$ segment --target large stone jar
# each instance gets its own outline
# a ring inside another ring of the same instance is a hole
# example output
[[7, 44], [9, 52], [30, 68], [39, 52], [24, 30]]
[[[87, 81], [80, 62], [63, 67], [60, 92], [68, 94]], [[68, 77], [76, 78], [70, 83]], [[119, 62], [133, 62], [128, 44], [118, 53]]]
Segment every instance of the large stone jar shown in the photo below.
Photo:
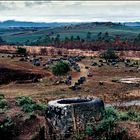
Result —
[[48, 123], [51, 127], [47, 127], [50, 129], [54, 129], [53, 130], [49, 130], [49, 133], [55, 133], [59, 135], [65, 135], [77, 130], [77, 129], [80, 131], [84, 130], [85, 126], [85, 124], [89, 122], [93, 119], [100, 119], [102, 116], [102, 112], [104, 109], [104, 104], [102, 100], [98, 98], [95, 97], [91, 98], [80, 97], [77, 97], [73, 98], [67, 98], [50, 101], [48, 104], [48, 108], [46, 112], [46, 115]]

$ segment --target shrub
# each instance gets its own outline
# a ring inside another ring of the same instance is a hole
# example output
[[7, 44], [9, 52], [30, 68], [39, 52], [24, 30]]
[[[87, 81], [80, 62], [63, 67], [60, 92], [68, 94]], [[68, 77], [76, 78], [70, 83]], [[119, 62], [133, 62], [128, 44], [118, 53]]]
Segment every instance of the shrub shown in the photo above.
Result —
[[23, 111], [26, 112], [31, 112], [35, 110], [44, 110], [47, 106], [45, 104], [39, 103], [34, 102], [31, 97], [23, 96], [19, 97], [18, 96], [16, 102], [17, 104], [17, 105], [21, 106]]
[[26, 48], [18, 47], [16, 52], [19, 54], [27, 54]]
[[115, 108], [111, 107], [107, 107], [105, 110], [104, 114], [104, 118], [106, 118], [106, 119], [111, 117], [112, 118], [117, 119], [115, 120], [119, 119], [119, 113]]
[[7, 102], [5, 98], [4, 100], [4, 94], [0, 94], [0, 109], [5, 109], [7, 106]]
[[137, 118], [138, 117], [138, 113], [135, 111], [131, 109], [130, 110], [129, 109], [127, 113], [130, 118]]
[[1, 99], [0, 102], [0, 108], [3, 109], [7, 106], [7, 102], [6, 99]]
[[119, 120], [126, 121], [127, 120], [140, 121], [140, 114], [134, 110], [130, 109], [127, 111], [120, 112], [113, 108], [113, 107], [110, 107], [106, 108], [106, 109], [104, 113], [104, 118], [106, 118], [106, 119], [110, 117], [114, 118], [115, 120]]
[[120, 112], [120, 120], [124, 121], [129, 120], [129, 116], [128, 116], [127, 112]]
[[92, 124], [87, 124], [86, 127], [86, 134], [90, 136], [94, 135], [93, 134], [93, 128]]
[[20, 106], [27, 104], [33, 104], [34, 103], [31, 97], [24, 96], [21, 96], [16, 98], [16, 100], [17, 98], [16, 103]]
[[0, 93], [0, 100], [3, 99], [4, 99], [4, 94]]
[[112, 129], [110, 128], [113, 128], [115, 124], [115, 119], [112, 117], [108, 117], [110, 118], [104, 119], [97, 125], [96, 130], [100, 132], [103, 131], [107, 131]]
[[101, 54], [101, 58], [103, 58], [107, 60], [110, 59], [117, 59], [118, 57], [113, 49], [108, 49], [108, 50]]
[[36, 103], [36, 105], [35, 103], [33, 108], [36, 110], [41, 110], [46, 108], [47, 106], [44, 104], [40, 103]]
[[33, 106], [33, 104], [26, 104], [22, 105], [22, 111], [29, 113], [27, 112], [33, 112], [34, 111]]
[[15, 125], [11, 118], [10, 117], [6, 117], [6, 119], [2, 122], [0, 124], [0, 137], [4, 139], [8, 139], [13, 136], [14, 136], [15, 130], [14, 132]]
[[131, 109], [127, 111], [121, 112], [120, 112], [113, 107], [107, 107], [103, 113], [103, 119], [101, 121], [95, 122], [88, 124], [87, 123], [86, 130], [86, 134], [89, 136], [91, 136], [98, 140], [118, 140], [123, 139], [127, 131], [125, 128], [121, 128], [116, 124], [118, 124], [117, 121], [125, 121], [129, 120], [136, 121], [140, 121], [140, 114], [134, 110]]
[[125, 112], [120, 112], [120, 120], [127, 121], [125, 120], [139, 121], [140, 121], [140, 114], [134, 110], [131, 109]]
[[140, 121], [140, 114], [134, 110], [131, 109], [127, 111], [121, 112], [117, 110], [113, 107], [108, 107], [104, 110], [103, 115], [103, 119], [100, 121], [95, 121], [86, 125], [86, 131], [85, 131], [87, 136], [92, 136], [92, 138], [94, 138], [98, 140], [119, 140], [123, 139], [127, 131], [128, 130], [122, 127], [122, 129], [118, 124], [119, 121], [133, 120], [134, 121]]
[[58, 62], [57, 64], [52, 67], [52, 71], [54, 75], [59, 76], [65, 75], [66, 74], [70, 71], [70, 67], [68, 63], [63, 61]]

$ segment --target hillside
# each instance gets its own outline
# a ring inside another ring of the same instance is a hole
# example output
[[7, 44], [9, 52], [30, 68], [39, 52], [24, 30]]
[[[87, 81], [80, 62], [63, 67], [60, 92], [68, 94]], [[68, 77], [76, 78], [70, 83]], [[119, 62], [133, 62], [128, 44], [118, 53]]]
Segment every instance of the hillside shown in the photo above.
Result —
[[34, 22], [20, 21], [11, 20], [7, 20], [7, 21], [0, 22], [0, 28], [16, 27], [56, 27], [60, 26], [69, 25], [73, 23], [62, 23], [54, 22], [50, 23], [42, 22]]
[[[138, 26], [137, 28], [133, 26], [125, 26], [122, 24], [110, 23], [112, 22], [99, 23], [95, 22], [91, 23], [81, 23], [74, 25], [73, 23], [72, 25], [67, 23], [34, 23], [30, 22], [28, 23], [20, 22], [20, 26], [23, 25], [23, 27], [19, 27], [19, 23], [13, 22], [14, 21], [8, 21], [10, 22], [0, 23], [1, 28], [2, 27], [1, 24], [6, 24], [6, 26], [4, 26], [8, 28], [2, 28], [0, 30], [0, 35], [3, 39], [4, 40], [11, 43], [23, 43], [27, 41], [28, 40], [32, 42], [32, 41], [36, 41], [38, 39], [47, 35], [48, 35], [51, 37], [56, 37], [58, 33], [60, 35], [60, 39], [64, 40], [66, 36], [67, 37], [70, 38], [71, 36], [75, 37], [79, 36], [84, 39], [86, 38], [88, 32], [91, 32], [91, 38], [95, 40], [99, 32], [106, 33], [104, 32], [108, 32], [110, 36], [114, 37], [117, 35], [119, 35], [122, 39], [129, 38], [127, 39], [132, 39], [136, 37], [140, 32], [140, 28]], [[13, 27], [11, 26], [14, 25]], [[27, 26], [28, 24], [28, 28]]]
[[127, 22], [123, 24], [125, 24], [125, 26], [137, 27], [140, 27], [140, 22]]

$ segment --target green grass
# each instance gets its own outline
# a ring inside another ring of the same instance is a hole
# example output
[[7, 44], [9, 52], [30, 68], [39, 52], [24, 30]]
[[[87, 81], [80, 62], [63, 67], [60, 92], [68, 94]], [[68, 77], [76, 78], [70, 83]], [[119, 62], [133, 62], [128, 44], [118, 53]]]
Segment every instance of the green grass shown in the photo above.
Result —
[[16, 36], [18, 35], [14, 36], [10, 35], [6, 36], [2, 36], [4, 37], [2, 38], [8, 42], [15, 42], [13, 43], [20, 42], [21, 43], [27, 41], [27, 40], [32, 41], [37, 39], [43, 35], [37, 34], [39, 35], [30, 34], [32, 35], [22, 35]]
[[[18, 28], [14, 30], [12, 29], [1, 29], [0, 32], [0, 36], [8, 42], [25, 42], [27, 40], [33, 41], [43, 36], [48, 34], [49, 33], [53, 32], [55, 33], [51, 36], [54, 37], [58, 34], [60, 34], [61, 39], [64, 39], [66, 37], [70, 37], [72, 34], [75, 38], [78, 34], [81, 38], [85, 38], [87, 33], [87, 32], [91, 32], [92, 38], [95, 38], [99, 32], [104, 32], [102, 33], [109, 32], [110, 37], [111, 36], [119, 35], [123, 38], [133, 38], [137, 36], [140, 32], [140, 28], [130, 27], [118, 27], [100, 26], [95, 27], [97, 28], [92, 28], [86, 29], [88, 28], [76, 29], [66, 29], [61, 27], [53, 28], [38, 28], [37, 31], [33, 32], [32, 32], [30, 28], [25, 30]], [[17, 33], [24, 33], [18, 35]]]
[[7, 100], [5, 99], [3, 94], [0, 94], [0, 109], [1, 111], [7, 108]]
[[18, 106], [21, 106], [22, 110], [23, 111], [29, 113], [34, 111], [35, 110], [43, 110], [48, 106], [46, 105], [41, 103], [37, 103], [33, 101], [31, 97], [23, 96], [18, 97], [16, 98], [16, 102]]
[[86, 124], [86, 130], [85, 134], [88, 136], [92, 136], [94, 138], [98, 140], [116, 140], [122, 139], [124, 134], [126, 134], [127, 130], [124, 128], [123, 127], [118, 129], [118, 133], [116, 130], [115, 132], [115, 128], [117, 128], [117, 123], [118, 125], [119, 121], [125, 121], [129, 120], [131, 121], [140, 122], [140, 115], [137, 111], [130, 109], [126, 111], [119, 111], [116, 109], [112, 107], [109, 107], [105, 109], [102, 120], [100, 121], [90, 122]]
[[6, 117], [4, 121], [0, 123], [0, 136], [2, 139], [6, 139], [11, 137], [15, 134], [14, 131], [16, 127], [15, 128], [15, 124], [11, 118], [12, 117]]

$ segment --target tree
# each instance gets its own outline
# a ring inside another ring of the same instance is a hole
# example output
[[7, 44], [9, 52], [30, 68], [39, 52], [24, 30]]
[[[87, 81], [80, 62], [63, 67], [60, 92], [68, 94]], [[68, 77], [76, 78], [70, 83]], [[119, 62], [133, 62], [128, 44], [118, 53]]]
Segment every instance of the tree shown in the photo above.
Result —
[[109, 48], [109, 49], [101, 54], [101, 57], [107, 60], [110, 59], [117, 59], [118, 57], [114, 51], [113, 49]]
[[102, 38], [102, 32], [99, 32], [97, 36], [97, 40], [101, 40]]
[[58, 33], [57, 36], [55, 38], [55, 42], [60, 42], [60, 35]]
[[3, 45], [7, 42], [3, 40], [1, 36], [0, 39], [0, 45]]
[[55, 53], [55, 51], [52, 47], [50, 50], [50, 55], [52, 55], [52, 57]]
[[26, 48], [18, 47], [16, 52], [19, 54], [25, 54], [23, 55], [27, 54]]
[[47, 49], [45, 48], [41, 48], [40, 51], [41, 55], [47, 55], [48, 53]]
[[26, 40], [24, 43], [25, 45], [29, 45], [30, 44], [30, 40]]
[[90, 41], [91, 39], [91, 32], [88, 32], [86, 37], [87, 41]]
[[48, 45], [52, 43], [51, 39], [49, 35], [46, 35], [43, 41], [45, 41], [43, 43], [45, 44], [43, 45]]
[[66, 74], [70, 71], [70, 67], [68, 63], [63, 61], [59, 61], [61, 62], [57, 62], [57, 64], [55, 64], [52, 68], [52, 73], [57, 76], [61, 76]]
[[69, 38], [67, 37], [65, 37], [65, 42], [68, 42], [69, 40]]
[[74, 39], [73, 34], [70, 39], [72, 42]]
[[140, 44], [140, 34], [138, 34], [138, 35], [134, 40], [133, 44], [136, 46], [139, 46]]
[[109, 33], [107, 32], [105, 32], [104, 36], [104, 40], [107, 41], [109, 41]]
[[80, 41], [80, 37], [79, 34], [76, 38], [76, 40]]

